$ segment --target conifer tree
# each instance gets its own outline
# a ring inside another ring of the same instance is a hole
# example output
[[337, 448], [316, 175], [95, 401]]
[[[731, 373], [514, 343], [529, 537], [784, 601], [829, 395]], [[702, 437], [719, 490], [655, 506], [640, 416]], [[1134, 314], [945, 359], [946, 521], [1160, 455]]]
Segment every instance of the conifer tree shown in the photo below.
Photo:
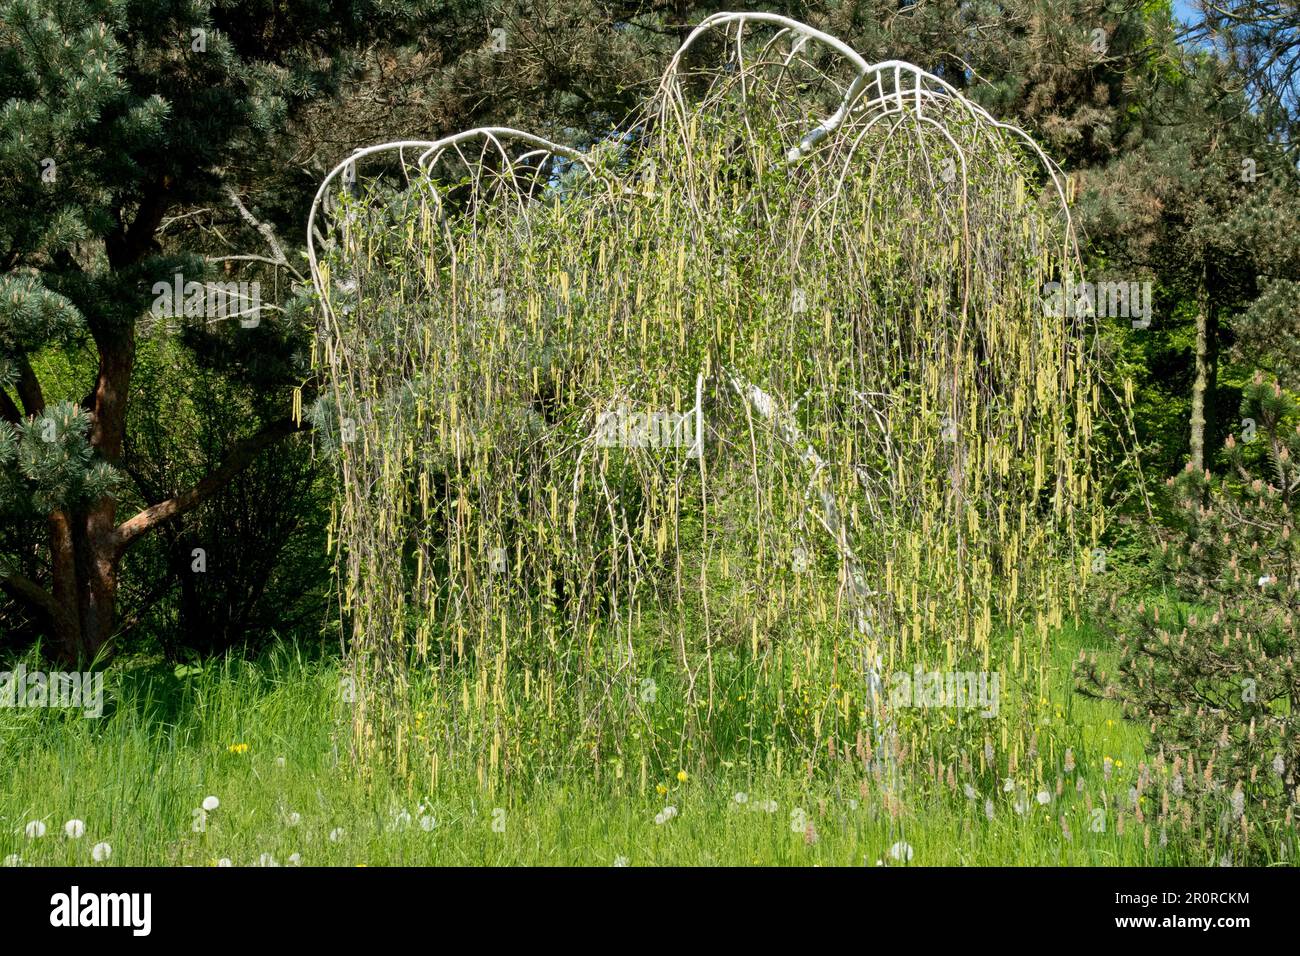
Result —
[[[188, 489], [129, 514], [123, 463], [139, 323], [158, 302], [159, 290], [182, 274], [189, 311], [178, 304], [168, 319], [178, 324], [184, 340], [233, 375], [248, 375], [268, 348], [282, 346], [292, 331], [246, 309], [212, 317], [208, 292], [188, 295], [214, 278], [197, 249], [165, 246], [158, 238], [168, 216], [207, 204], [239, 204], [274, 251], [257, 250], [276, 267], [287, 260], [269, 225], [256, 219], [240, 199], [236, 172], [282, 145], [288, 124], [302, 108], [331, 94], [351, 52], [376, 36], [398, 36], [412, 21], [407, 5], [387, 0], [333, 0], [299, 3], [126, 0], [6, 0], [0, 4], [0, 324], [0, 516], [8, 526], [39, 529], [39, 536], [21, 533], [0, 568], [0, 588], [30, 609], [65, 660], [88, 659], [105, 648], [115, 631], [120, 562], [140, 539], [214, 496], [260, 452], [297, 429], [287, 412], [227, 449], [219, 466]], [[91, 355], [84, 379], [75, 357]]]

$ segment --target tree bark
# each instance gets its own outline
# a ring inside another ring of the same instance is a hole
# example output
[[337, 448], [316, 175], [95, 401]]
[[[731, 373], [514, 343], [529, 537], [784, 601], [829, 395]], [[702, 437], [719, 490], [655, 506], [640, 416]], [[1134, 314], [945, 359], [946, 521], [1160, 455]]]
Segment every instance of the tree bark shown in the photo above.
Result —
[[1198, 285], [1197, 302], [1195, 361], [1195, 375], [1192, 388], [1190, 422], [1190, 458], [1193, 469], [1202, 473], [1206, 468], [1205, 450], [1205, 438], [1207, 422], [1213, 415], [1213, 396], [1216, 385], [1216, 363], [1215, 359], [1217, 332], [1213, 306], [1207, 287], [1204, 270]]

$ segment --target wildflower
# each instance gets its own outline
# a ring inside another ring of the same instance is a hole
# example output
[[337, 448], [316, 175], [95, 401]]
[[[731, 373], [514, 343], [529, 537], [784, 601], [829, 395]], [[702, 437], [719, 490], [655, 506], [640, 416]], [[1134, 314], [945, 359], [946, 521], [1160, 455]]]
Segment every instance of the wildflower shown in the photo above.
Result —
[[229, 868], [233, 867], [232, 861], [228, 858], [222, 858], [217, 861], [217, 867], [222, 868]]
[[249, 745], [246, 743], [233, 743], [228, 748], [229, 753], [234, 754], [241, 754], [246, 753], [249, 749]]
[[913, 849], [906, 841], [898, 841], [891, 846], [889, 850], [889, 855], [894, 861], [910, 862], [914, 854]]
[[214, 811], [219, 808], [220, 804], [219, 798], [211, 795], [204, 798], [201, 805], [203, 810], [209, 812]]
[[42, 838], [46, 833], [46, 825], [43, 821], [37, 820], [33, 820], [28, 823], [25, 828], [25, 833], [28, 839], [31, 840]]
[[279, 867], [280, 865], [275, 859], [273, 855], [269, 853], [263, 853], [259, 856], [257, 865], [261, 867]]
[[1018, 797], [1013, 806], [1015, 812], [1019, 815], [1023, 815], [1028, 807], [1027, 801], [1022, 797]]
[[286, 765], [286, 758], [282, 756], [278, 756], [275, 760], [275, 763], [278, 768], [284, 768]]
[[963, 792], [967, 799], [973, 800], [977, 798], [977, 793], [970, 783], [963, 784]]
[[1048, 790], [1044, 789], [1038, 792], [1036, 797], [1039, 804], [1044, 806], [1050, 802], [1051, 796]]
[[93, 860], [100, 863], [108, 861], [111, 857], [112, 853], [112, 846], [106, 842], [98, 842], [92, 848], [91, 854]]
[[1014, 782], [1011, 778], [1007, 778], [1003, 784], [1003, 792], [1007, 793], [1011, 792], [1014, 788]]
[[421, 817], [419, 823], [421, 829], [426, 832], [430, 832], [435, 829], [438, 825], [436, 818], [431, 814], [426, 814]]
[[661, 783], [656, 785], [656, 791], [658, 795], [662, 796], [666, 795], [668, 791], [668, 787], [664, 784]]
[[301, 822], [301, 815], [296, 812], [289, 812], [284, 819], [285, 824], [290, 827], [297, 827]]
[[290, 866], [301, 866], [301, 855], [296, 852], [289, 855], [288, 862]]
[[677, 773], [677, 780], [682, 783], [687, 782], [688, 778], [687, 772], [683, 769]]
[[330, 841], [337, 843], [341, 841], [345, 835], [346, 831], [342, 828], [335, 828], [330, 831], [329, 836]]
[[77, 819], [70, 819], [65, 824], [63, 829], [67, 838], [72, 839], [80, 839], [85, 834], [85, 826], [84, 821]]
[[745, 805], [748, 801], [748, 795], [743, 792], [736, 792], [733, 798], [736, 804]]
[[984, 806], [985, 816], [991, 822], [994, 818], [994, 805], [992, 799], [986, 799]]

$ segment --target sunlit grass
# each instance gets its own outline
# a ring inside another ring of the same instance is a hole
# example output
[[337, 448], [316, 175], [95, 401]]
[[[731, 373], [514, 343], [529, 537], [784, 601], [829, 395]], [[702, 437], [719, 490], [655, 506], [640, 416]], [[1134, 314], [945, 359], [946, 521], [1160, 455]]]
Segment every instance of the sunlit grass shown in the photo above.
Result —
[[[106, 841], [113, 849], [108, 865], [257, 865], [259, 861], [313, 865], [743, 865], [901, 865], [910, 846], [912, 865], [1123, 865], [1201, 862], [1173, 835], [1167, 847], [1130, 815], [1121, 834], [1111, 813], [1103, 833], [1092, 831], [1089, 805], [1121, 805], [1143, 759], [1143, 733], [1119, 720], [1114, 707], [1071, 694], [1068, 661], [1095, 636], [1084, 630], [1058, 634], [1038, 729], [1043, 750], [1072, 748], [1078, 766], [1043, 806], [1033, 793], [1003, 792], [1000, 772], [957, 776], [955, 789], [935, 785], [912, 767], [895, 800], [887, 798], [859, 760], [849, 758], [810, 774], [787, 754], [778, 773], [774, 749], [681, 767], [658, 767], [643, 780], [637, 766], [555, 767], [479, 783], [477, 767], [440, 765], [413, 755], [407, 773], [357, 772], [348, 754], [350, 720], [338, 697], [339, 672], [332, 661], [306, 661], [284, 653], [262, 661], [217, 663], [182, 677], [154, 665], [120, 666], [109, 675], [109, 710], [99, 722], [47, 711], [0, 710], [0, 855], [36, 865], [92, 865], [92, 846]], [[84, 819], [87, 832], [77, 841], [63, 836], [65, 821]], [[24, 836], [27, 823], [44, 821], [47, 835], [33, 841]], [[671, 684], [663, 684], [656, 704], [670, 705]], [[743, 732], [744, 722], [719, 724], [718, 732]], [[205, 815], [197, 812], [210, 795], [221, 805]], [[973, 801], [963, 791], [968, 781], [980, 791]], [[1113, 759], [1109, 782], [1104, 777], [1103, 758]], [[737, 745], [718, 748], [738, 755], [748, 751]], [[1002, 719], [1020, 720], [1009, 708]]]

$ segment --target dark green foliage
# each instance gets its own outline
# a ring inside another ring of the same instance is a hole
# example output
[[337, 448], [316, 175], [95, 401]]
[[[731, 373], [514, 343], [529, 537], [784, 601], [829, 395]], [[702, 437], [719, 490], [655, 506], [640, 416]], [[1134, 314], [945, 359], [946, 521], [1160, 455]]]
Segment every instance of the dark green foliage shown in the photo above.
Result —
[[[293, 296], [292, 267], [257, 201], [238, 199], [267, 181], [282, 184], [269, 193], [282, 196], [293, 124], [308, 105], [331, 95], [358, 50], [373, 42], [402, 42], [417, 19], [418, 5], [387, 0], [309, 0], [305, 3], [9, 0], [0, 3], [0, 354], [0, 556], [0, 587], [64, 658], [89, 657], [109, 643], [119, 623], [118, 590], [124, 556], [161, 525], [206, 507], [286, 429], [290, 386], [303, 381], [290, 356], [309, 347], [299, 311], [274, 311]], [[139, 324], [155, 303], [155, 285], [179, 274], [188, 282], [261, 281], [268, 304], [256, 328], [211, 316], [180, 315], [168, 327], [198, 363], [242, 387], [239, 397], [251, 413], [245, 428], [228, 431], [229, 448], [207, 448], [210, 471], [192, 475], [189, 487], [170, 487], [171, 504], [153, 500], [128, 452]], [[313, 505], [282, 500], [287, 514]], [[241, 528], [253, 548], [260, 531]]]

